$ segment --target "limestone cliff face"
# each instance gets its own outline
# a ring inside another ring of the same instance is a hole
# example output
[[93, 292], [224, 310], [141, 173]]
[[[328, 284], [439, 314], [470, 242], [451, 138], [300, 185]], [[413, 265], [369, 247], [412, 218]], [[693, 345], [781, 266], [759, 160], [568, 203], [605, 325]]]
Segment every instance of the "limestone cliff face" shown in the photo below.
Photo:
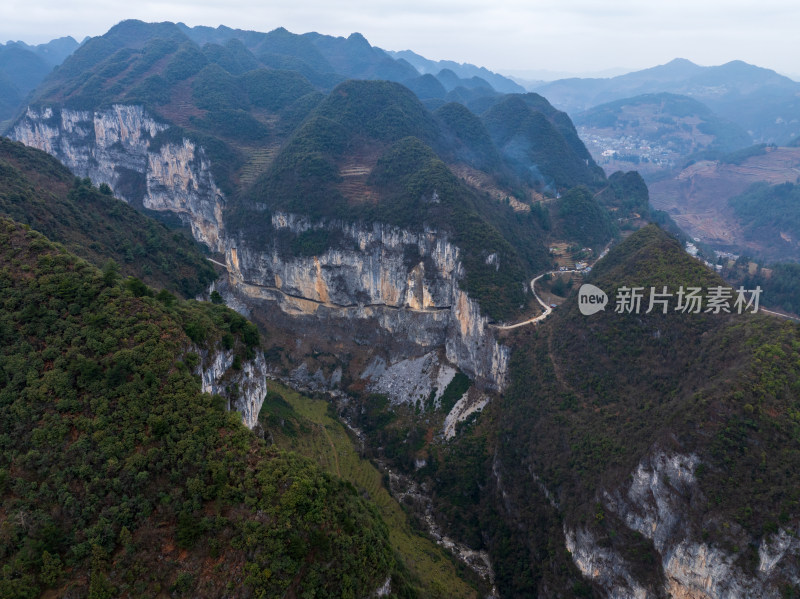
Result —
[[[225, 201], [210, 172], [210, 165], [204, 150], [188, 140], [165, 135], [170, 126], [153, 118], [140, 106], [117, 105], [98, 111], [76, 111], [63, 108], [30, 108], [12, 130], [11, 137], [53, 154], [80, 176], [90, 176], [95, 183], [108, 183], [118, 197], [149, 209], [175, 213], [191, 226], [194, 237], [225, 256], [229, 274], [227, 302], [246, 311], [255, 307], [279, 306], [280, 316], [300, 319], [321, 337], [333, 327], [339, 327], [342, 346], [385, 347], [385, 359], [392, 364], [444, 348], [446, 360], [492, 389], [503, 388], [509, 351], [494, 340], [476, 302], [458, 287], [464, 275], [458, 249], [442, 234], [433, 230], [413, 232], [378, 224], [366, 226], [340, 222], [312, 223], [297, 215], [277, 214], [266, 218], [257, 240], [224, 229], [223, 216]], [[328, 228], [343, 240], [335, 248], [313, 257], [294, 256], [269, 240], [279, 233], [299, 234], [312, 228]]]
[[[755, 572], [746, 572], [737, 560], [740, 556], [701, 540], [689, 521], [693, 503], [702, 500], [693, 472], [699, 461], [696, 456], [656, 451], [639, 464], [626, 488], [604, 493], [602, 502], [606, 508], [620, 516], [627, 526], [651, 540], [660, 557], [664, 580], [663, 594], [678, 599], [751, 598], [755, 599], [780, 598], [781, 594], [777, 579], [790, 580], [794, 586], [800, 584], [796, 566], [800, 548], [797, 531], [782, 530], [761, 540], [758, 551], [759, 563]], [[566, 543], [575, 563], [584, 574], [607, 590], [609, 597], [646, 597], [646, 586], [636, 581], [624, 559], [611, 551], [597, 546], [591, 533], [584, 529], [565, 528]]]
[[611, 550], [600, 546], [592, 533], [583, 527], [576, 529], [565, 529], [565, 541], [566, 547], [571, 554], [574, 562], [583, 574], [606, 590], [608, 599], [647, 599], [648, 595], [647, 590], [638, 583], [632, 575], [629, 568], [622, 559]]
[[257, 352], [252, 360], [243, 361], [240, 370], [233, 369], [235, 354], [233, 350], [217, 350], [211, 352], [197, 348], [192, 348], [200, 357], [200, 362], [195, 373], [201, 375], [203, 392], [219, 395], [228, 399], [228, 409], [237, 411], [242, 415], [243, 423], [252, 430], [257, 422], [259, 413], [267, 394], [267, 368], [263, 353]]
[[340, 222], [312, 222], [297, 215], [276, 212], [264, 226], [265, 238], [277, 237], [282, 233], [300, 235], [312, 229], [324, 229], [335, 234], [339, 240], [335, 247], [317, 256], [293, 256], [274, 244], [264, 249], [263, 240], [255, 247], [251, 240], [231, 234], [225, 240], [226, 261], [232, 284], [241, 294], [251, 298], [277, 302], [285, 313], [322, 320], [343, 319], [358, 321], [375, 321], [382, 330], [417, 350], [398, 351], [389, 359], [394, 363], [443, 347], [447, 361], [459, 367], [472, 378], [485, 382], [491, 388], [500, 389], [504, 386], [509, 350], [496, 342], [487, 329], [488, 320], [481, 315], [478, 304], [458, 287], [464, 275], [458, 249], [442, 233], [432, 230], [413, 232], [381, 224], [362, 225]]
[[10, 132], [10, 137], [54, 155], [79, 176], [89, 176], [95, 184], [107, 183], [121, 199], [152, 210], [173, 212], [189, 224], [196, 238], [216, 250], [220, 244], [224, 199], [210, 172], [210, 164], [203, 149], [186, 139], [176, 142], [159, 142], [158, 135], [170, 128], [167, 124], [156, 121], [141, 106], [115, 105], [100, 111], [79, 111], [57, 108], [28, 109], [25, 115]]

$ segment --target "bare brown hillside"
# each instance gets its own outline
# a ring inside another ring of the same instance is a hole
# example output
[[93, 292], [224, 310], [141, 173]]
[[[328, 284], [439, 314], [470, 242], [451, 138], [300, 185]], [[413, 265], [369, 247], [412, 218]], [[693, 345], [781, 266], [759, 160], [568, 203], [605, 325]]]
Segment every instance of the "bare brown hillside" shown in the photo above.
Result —
[[649, 184], [651, 203], [657, 208], [668, 212], [677, 223], [692, 236], [711, 244], [739, 245], [756, 251], [760, 250], [741, 236], [741, 223], [737, 222], [728, 204], [729, 199], [744, 192], [753, 183], [764, 182], [772, 185], [788, 182], [796, 182], [800, 177], [800, 148], [780, 148], [769, 149], [765, 154], [751, 157], [739, 164], [704, 161], [696, 163], [680, 171], [676, 176]]

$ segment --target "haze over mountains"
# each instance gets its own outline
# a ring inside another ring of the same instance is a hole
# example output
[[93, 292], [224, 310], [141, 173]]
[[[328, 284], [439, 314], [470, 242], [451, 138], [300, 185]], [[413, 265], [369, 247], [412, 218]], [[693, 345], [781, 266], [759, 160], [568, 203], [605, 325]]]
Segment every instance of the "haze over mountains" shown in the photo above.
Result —
[[[800, 83], [767, 69], [735, 61], [720, 66], [702, 67], [683, 59], [677, 59], [667, 64], [607, 79], [564, 79], [533, 87], [574, 118], [581, 137], [599, 165], [609, 171], [636, 167], [650, 183], [655, 205], [675, 218], [693, 237], [719, 250], [753, 255], [766, 260], [797, 259], [796, 230], [791, 216], [781, 225], [778, 217], [767, 227], [761, 218], [756, 228], [750, 223], [755, 211], [745, 216], [736, 197], [751, 191], [749, 185], [795, 183], [799, 174], [794, 147], [800, 134]], [[787, 215], [794, 215], [794, 206], [786, 206]], [[765, 204], [772, 204], [762, 195]]]
[[739, 124], [751, 135], [754, 143], [769, 143], [786, 144], [800, 133], [800, 122], [797, 117], [800, 110], [800, 83], [772, 71], [736, 60], [720, 66], [701, 67], [685, 59], [676, 59], [666, 64], [607, 79], [568, 79], [546, 83], [534, 88], [561, 109], [574, 114], [611, 101], [643, 94], [665, 92], [689, 96], [705, 104], [720, 116]]
[[14, 117], [28, 93], [34, 89], [54, 67], [59, 64], [78, 47], [78, 43], [71, 37], [65, 37], [32, 47], [22, 42], [10, 42], [0, 45], [0, 130], [4, 129], [4, 122]]
[[[795, 482], [800, 466], [798, 326], [772, 316], [711, 308], [714, 291], [729, 285], [653, 222], [674, 228], [668, 216], [651, 208], [647, 184], [637, 171], [604, 173], [559, 104], [484, 69], [374, 48], [361, 34], [340, 37], [125, 21], [80, 45], [20, 103], [0, 145], [0, 431], [0, 577], [12, 596], [182, 596], [457, 597], [792, 597], [800, 581], [800, 496]], [[617, 100], [607, 82], [554, 82], [553, 96], [606, 102], [581, 115], [583, 127], [657, 140], [679, 158], [747, 149], [738, 160], [772, 159], [785, 150], [751, 145], [752, 132], [691, 94], [719, 92], [720, 103], [788, 95], [786, 82], [747, 64], [710, 70], [679, 60], [623, 80]], [[797, 199], [796, 188], [759, 188], [729, 206], [761, 243]], [[578, 288], [588, 281], [609, 297], [607, 309], [587, 318], [580, 312]], [[615, 309], [620, 292], [653, 288], [671, 306], [663, 311], [645, 291], [638, 312]], [[701, 289], [704, 311], [675, 308], [684, 287]]]
[[639, 95], [599, 105], [577, 115], [574, 119], [584, 142], [603, 167], [612, 171], [624, 167], [635, 168], [646, 176], [683, 166], [690, 158], [702, 155], [723, 155], [751, 145], [751, 137], [742, 127], [715, 114], [705, 105], [687, 96], [665, 93]]

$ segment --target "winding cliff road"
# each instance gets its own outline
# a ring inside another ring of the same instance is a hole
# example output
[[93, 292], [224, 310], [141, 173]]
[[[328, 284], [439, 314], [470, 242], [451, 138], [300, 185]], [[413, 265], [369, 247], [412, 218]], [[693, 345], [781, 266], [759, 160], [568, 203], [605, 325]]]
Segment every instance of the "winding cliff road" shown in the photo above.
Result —
[[[535, 288], [535, 284], [538, 280], [547, 275], [556, 275], [565, 273], [586, 272], [590, 272], [586, 270], [570, 269], [568, 270], [556, 270], [547, 272], [539, 275], [530, 281], [530, 286], [535, 298], [544, 309], [543, 313], [536, 317], [510, 325], [488, 325], [492, 328], [499, 330], [511, 330], [523, 326], [537, 323], [543, 321], [553, 312], [553, 308], [546, 304], [537, 294]], [[607, 255], [611, 246], [610, 242], [603, 250], [597, 258], [591, 265], [592, 267], [600, 260]]]
[[[277, 288], [249, 283], [249, 285], [280, 294], [288, 299], [305, 301], [335, 309], [370, 308], [378, 307], [399, 310], [408, 310], [414, 312], [432, 312], [449, 310], [452, 306], [431, 307], [424, 309], [416, 309], [385, 304], [349, 305], [342, 305], [329, 302], [323, 302], [291, 294]], [[538, 280], [547, 275], [579, 272], [583, 272], [576, 269], [568, 270], [550, 271], [537, 276], [530, 283], [530, 288], [539, 304], [544, 308], [544, 312], [540, 315], [530, 319], [509, 325], [490, 324], [489, 327], [499, 330], [509, 330], [542, 321], [552, 313], [553, 309], [542, 300], [535, 291], [535, 284]], [[226, 265], [216, 260], [207, 257], [208, 261], [227, 269]], [[605, 255], [606, 251], [601, 256]]]
[[577, 272], [584, 272], [575, 269], [569, 270], [550, 271], [537, 276], [530, 281], [530, 286], [535, 298], [544, 309], [544, 312], [540, 315], [530, 319], [513, 324], [507, 325], [488, 325], [491, 327], [500, 330], [509, 330], [528, 325], [537, 323], [544, 320], [553, 312], [553, 308], [546, 304], [538, 295], [535, 289], [535, 284], [538, 280], [547, 275], [568, 273]]
[[336, 310], [370, 309], [371, 308], [420, 313], [428, 313], [445, 312], [451, 310], [452, 306], [448, 305], [442, 306], [430, 306], [423, 308], [413, 308], [406, 305], [394, 305], [381, 302], [377, 303], [363, 304], [356, 303], [348, 304], [340, 304], [327, 300], [314, 299], [300, 295], [290, 293], [277, 287], [246, 282], [245, 280], [231, 271], [228, 266], [212, 258], [206, 257], [208, 261], [226, 269], [230, 276], [234, 277], [240, 285], [280, 295], [286, 300], [303, 302]]
[[[545, 311], [540, 315], [517, 323], [504, 325], [498, 324], [489, 324], [488, 327], [498, 330], [512, 330], [524, 326], [538, 323], [543, 321], [553, 313], [554, 309], [542, 300], [538, 295], [535, 288], [536, 282], [547, 275], [558, 275], [566, 273], [587, 272], [586, 270], [570, 269], [568, 270], [555, 270], [542, 273], [531, 280], [529, 284], [534, 297]], [[409, 310], [415, 312], [431, 312], [445, 310], [449, 310], [451, 306], [434, 307], [421, 310], [383, 304], [355, 305], [341, 305], [328, 302], [323, 302], [289, 294], [279, 288], [253, 285], [282, 295], [287, 299], [306, 301], [331, 308], [346, 309], [370, 307], [379, 307], [397, 310]], [[762, 308], [758, 311], [774, 316], [800, 322], [799, 318]], [[609, 252], [611, 244], [609, 243], [593, 263], [592, 267]], [[211, 258], [207, 257], [207, 260], [227, 270], [227, 265]]]

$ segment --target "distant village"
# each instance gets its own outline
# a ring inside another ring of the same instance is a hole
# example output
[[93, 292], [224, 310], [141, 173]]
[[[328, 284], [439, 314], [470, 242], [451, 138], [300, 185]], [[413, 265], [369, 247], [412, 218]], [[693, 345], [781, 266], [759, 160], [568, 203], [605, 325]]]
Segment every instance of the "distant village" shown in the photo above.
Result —
[[704, 263], [708, 267], [719, 272], [722, 270], [724, 265], [729, 265], [739, 259], [740, 255], [723, 251], [713, 250], [716, 259], [717, 259], [716, 263], [712, 263], [700, 254], [700, 251], [696, 244], [700, 240], [695, 237], [694, 242], [687, 241], [685, 245], [685, 249], [688, 254]]
[[[558, 265], [558, 270], [562, 272], [570, 272], [577, 271], [587, 273], [591, 272], [592, 268], [589, 264], [589, 258], [593, 255], [594, 251], [588, 247], [581, 248], [570, 246], [564, 243], [552, 245], [549, 249], [551, 255], [555, 257]], [[609, 250], [605, 249], [598, 259], [604, 256]]]
[[610, 137], [602, 136], [585, 127], [578, 127], [578, 134], [599, 165], [608, 164], [614, 161], [630, 162], [635, 164], [648, 163], [658, 168], [674, 168], [676, 164], [675, 159], [678, 154], [671, 148], [655, 144], [651, 141], [632, 136]]

